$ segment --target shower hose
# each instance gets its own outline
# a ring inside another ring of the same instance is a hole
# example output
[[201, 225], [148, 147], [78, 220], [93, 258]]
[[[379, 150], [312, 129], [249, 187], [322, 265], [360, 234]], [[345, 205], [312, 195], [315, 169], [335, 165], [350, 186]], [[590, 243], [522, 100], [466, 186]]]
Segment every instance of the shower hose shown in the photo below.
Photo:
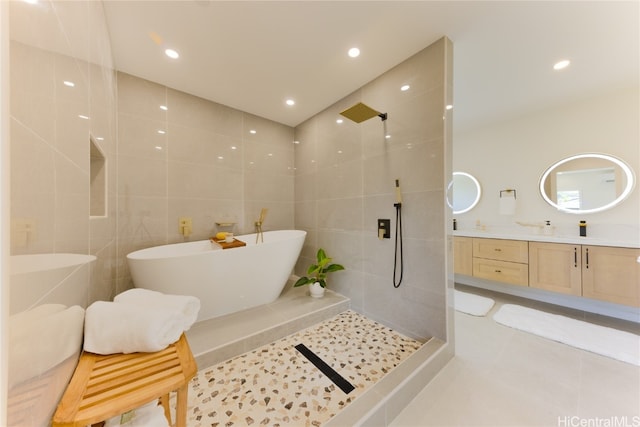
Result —
[[[402, 282], [403, 274], [403, 253], [402, 232], [401, 209], [401, 203], [395, 203], [394, 205], [396, 208], [396, 219], [395, 242], [394, 263], [393, 282], [394, 288], [398, 288]], [[399, 258], [400, 266], [399, 277], [400, 278], [396, 279], [397, 275], [398, 259], [398, 251], [399, 253]]]

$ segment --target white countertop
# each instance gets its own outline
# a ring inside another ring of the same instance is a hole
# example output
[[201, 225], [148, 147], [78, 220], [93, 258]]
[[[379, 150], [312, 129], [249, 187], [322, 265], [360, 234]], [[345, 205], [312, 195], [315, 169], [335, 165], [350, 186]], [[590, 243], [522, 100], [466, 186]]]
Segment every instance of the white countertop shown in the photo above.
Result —
[[640, 248], [640, 241], [636, 240], [629, 240], [572, 236], [531, 234], [523, 234], [507, 232], [476, 230], [457, 230], [452, 232], [454, 236], [471, 237], [515, 240], [532, 241], [554, 243], [581, 244], [599, 246], [623, 247], [630, 248]]

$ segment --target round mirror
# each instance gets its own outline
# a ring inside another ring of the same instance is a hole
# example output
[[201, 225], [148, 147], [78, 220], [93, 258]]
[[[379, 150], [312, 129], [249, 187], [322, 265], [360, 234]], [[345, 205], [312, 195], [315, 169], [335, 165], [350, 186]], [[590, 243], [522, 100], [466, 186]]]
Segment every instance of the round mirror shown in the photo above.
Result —
[[453, 210], [453, 214], [459, 214], [467, 212], [477, 205], [481, 195], [481, 191], [480, 184], [474, 176], [464, 172], [454, 172], [452, 180], [449, 185], [447, 191], [447, 203]]
[[590, 153], [572, 156], [558, 162], [549, 167], [541, 177], [539, 189], [544, 200], [554, 207], [563, 212], [581, 214], [598, 212], [614, 207], [626, 198], [631, 192], [635, 184], [635, 178], [632, 170], [626, 163], [615, 157], [603, 154]]

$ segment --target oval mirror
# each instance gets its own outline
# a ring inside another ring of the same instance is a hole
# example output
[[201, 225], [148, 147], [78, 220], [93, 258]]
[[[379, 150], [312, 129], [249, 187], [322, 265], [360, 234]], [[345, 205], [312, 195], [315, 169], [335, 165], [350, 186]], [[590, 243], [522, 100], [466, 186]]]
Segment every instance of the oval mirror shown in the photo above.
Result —
[[459, 214], [467, 212], [477, 205], [480, 199], [481, 193], [480, 185], [477, 179], [473, 176], [464, 172], [454, 172], [452, 179], [447, 190], [447, 203], [453, 210], [453, 214]]
[[631, 168], [623, 161], [613, 156], [595, 153], [588, 153], [573, 156], [563, 159], [549, 167], [543, 174], [540, 180], [539, 189], [545, 201], [560, 211], [577, 214], [593, 213], [612, 208], [624, 200], [631, 192], [635, 184], [635, 177]]

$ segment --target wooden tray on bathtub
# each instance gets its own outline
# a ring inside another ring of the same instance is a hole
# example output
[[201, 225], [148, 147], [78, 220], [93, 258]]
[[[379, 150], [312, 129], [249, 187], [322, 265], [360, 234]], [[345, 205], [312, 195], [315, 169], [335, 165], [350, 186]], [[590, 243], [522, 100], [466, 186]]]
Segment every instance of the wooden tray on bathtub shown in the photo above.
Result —
[[219, 240], [214, 237], [210, 237], [210, 241], [219, 245], [224, 249], [228, 249], [233, 248], [246, 246], [246, 243], [237, 239], [234, 239], [233, 242], [229, 243], [224, 240], [225, 239]]

